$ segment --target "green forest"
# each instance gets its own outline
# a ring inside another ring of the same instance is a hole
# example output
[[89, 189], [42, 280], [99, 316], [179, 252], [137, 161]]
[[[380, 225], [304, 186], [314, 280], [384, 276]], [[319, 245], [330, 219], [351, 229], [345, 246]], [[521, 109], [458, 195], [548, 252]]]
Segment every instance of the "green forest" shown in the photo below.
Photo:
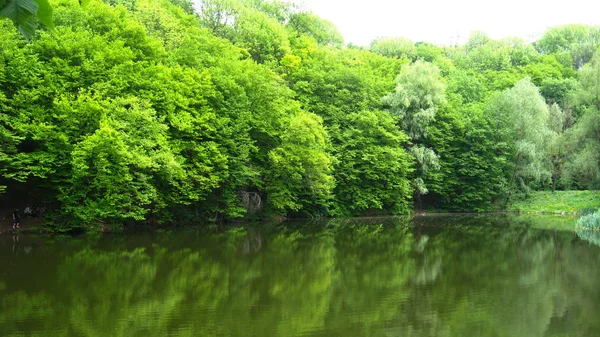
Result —
[[3, 205], [44, 207], [47, 225], [54, 230], [93, 229], [112, 225], [220, 222], [233, 220], [284, 217], [333, 217], [409, 213], [426, 209], [455, 212], [500, 210], [534, 191], [593, 190], [600, 188], [600, 52], [600, 26], [568, 25], [549, 29], [533, 44], [517, 38], [494, 40], [482, 32], [474, 32], [463, 45], [439, 46], [398, 37], [377, 38], [367, 48], [346, 43], [334, 24], [295, 4], [265, 0], [171, 0], [93, 0], [81, 4], [73, 0], [41, 1], [39, 16], [2, 9], [0, 16], [23, 15], [16, 20], [0, 20], [0, 197]]

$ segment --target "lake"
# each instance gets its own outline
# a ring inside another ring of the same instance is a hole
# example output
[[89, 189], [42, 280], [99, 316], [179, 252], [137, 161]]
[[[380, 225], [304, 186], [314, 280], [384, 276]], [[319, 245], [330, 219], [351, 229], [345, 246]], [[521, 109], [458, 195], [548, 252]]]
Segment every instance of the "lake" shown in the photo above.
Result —
[[447, 216], [393, 217], [201, 227], [77, 237], [0, 236], [0, 336], [390, 336], [600, 336], [600, 247], [579, 238], [571, 229], [577, 218], [560, 216], [473, 215]]

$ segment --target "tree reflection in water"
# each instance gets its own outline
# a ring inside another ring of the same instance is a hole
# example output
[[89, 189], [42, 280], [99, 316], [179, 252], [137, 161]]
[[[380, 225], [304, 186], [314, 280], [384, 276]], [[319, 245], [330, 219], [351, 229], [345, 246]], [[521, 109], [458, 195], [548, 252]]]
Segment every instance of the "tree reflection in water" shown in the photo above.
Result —
[[12, 255], [13, 240], [0, 238], [0, 335], [57, 336], [356, 336], [529, 336], [595, 335], [600, 332], [597, 279], [600, 248], [579, 240], [574, 232], [542, 229], [556, 219], [552, 217], [518, 217], [488, 216], [401, 217], [326, 221], [318, 223], [290, 223], [230, 228], [217, 231], [210, 229], [116, 235], [92, 239], [45, 239], [21, 237], [21, 245], [34, 247], [28, 255]]

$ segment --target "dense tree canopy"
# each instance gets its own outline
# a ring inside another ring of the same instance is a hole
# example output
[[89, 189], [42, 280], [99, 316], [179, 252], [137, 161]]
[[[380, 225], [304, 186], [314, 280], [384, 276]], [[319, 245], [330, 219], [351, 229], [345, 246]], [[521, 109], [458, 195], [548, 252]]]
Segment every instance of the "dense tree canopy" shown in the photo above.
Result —
[[[49, 223], [59, 230], [100, 228], [111, 224], [216, 221], [250, 217], [356, 215], [382, 213], [407, 213], [416, 207], [476, 211], [503, 208], [507, 202], [534, 189], [600, 188], [598, 121], [600, 109], [600, 58], [595, 53], [600, 41], [597, 27], [575, 25], [552, 28], [533, 45], [514, 38], [494, 40], [476, 31], [465, 45], [442, 47], [397, 37], [375, 39], [368, 48], [343, 45], [343, 38], [332, 23], [291, 3], [260, 0], [121, 0], [91, 1], [83, 7], [75, 1], [57, 0], [50, 3], [34, 1], [28, 10], [26, 2], [9, 1], [0, 14], [14, 21], [0, 20], [0, 197], [7, 206], [44, 206]], [[8, 8], [17, 5], [27, 7], [18, 18]], [[31, 26], [37, 19], [53, 30]], [[52, 21], [45, 20], [52, 7]]]

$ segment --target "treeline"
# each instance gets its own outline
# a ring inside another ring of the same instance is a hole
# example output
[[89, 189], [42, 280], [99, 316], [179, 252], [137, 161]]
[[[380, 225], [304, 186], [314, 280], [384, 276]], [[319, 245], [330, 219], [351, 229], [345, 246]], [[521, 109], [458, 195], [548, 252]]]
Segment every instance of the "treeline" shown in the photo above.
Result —
[[378, 38], [368, 48], [346, 45], [333, 24], [295, 5], [267, 0], [200, 0], [195, 7], [187, 0], [120, 0], [92, 1], [86, 9], [71, 0], [54, 1], [54, 30], [38, 29], [28, 42], [6, 19], [2, 23], [0, 45], [0, 188], [4, 205], [43, 205], [49, 210], [48, 221], [55, 229], [94, 228], [108, 224], [219, 221], [248, 217], [285, 216], [337, 216], [408, 213], [414, 209], [433, 208], [454, 211], [481, 211], [504, 208], [506, 203], [535, 189], [597, 189], [600, 185], [600, 53], [595, 53], [600, 42], [600, 27], [573, 25], [550, 29], [532, 45], [518, 39], [491, 40], [483, 33], [474, 33], [465, 45], [445, 47], [398, 38]]

